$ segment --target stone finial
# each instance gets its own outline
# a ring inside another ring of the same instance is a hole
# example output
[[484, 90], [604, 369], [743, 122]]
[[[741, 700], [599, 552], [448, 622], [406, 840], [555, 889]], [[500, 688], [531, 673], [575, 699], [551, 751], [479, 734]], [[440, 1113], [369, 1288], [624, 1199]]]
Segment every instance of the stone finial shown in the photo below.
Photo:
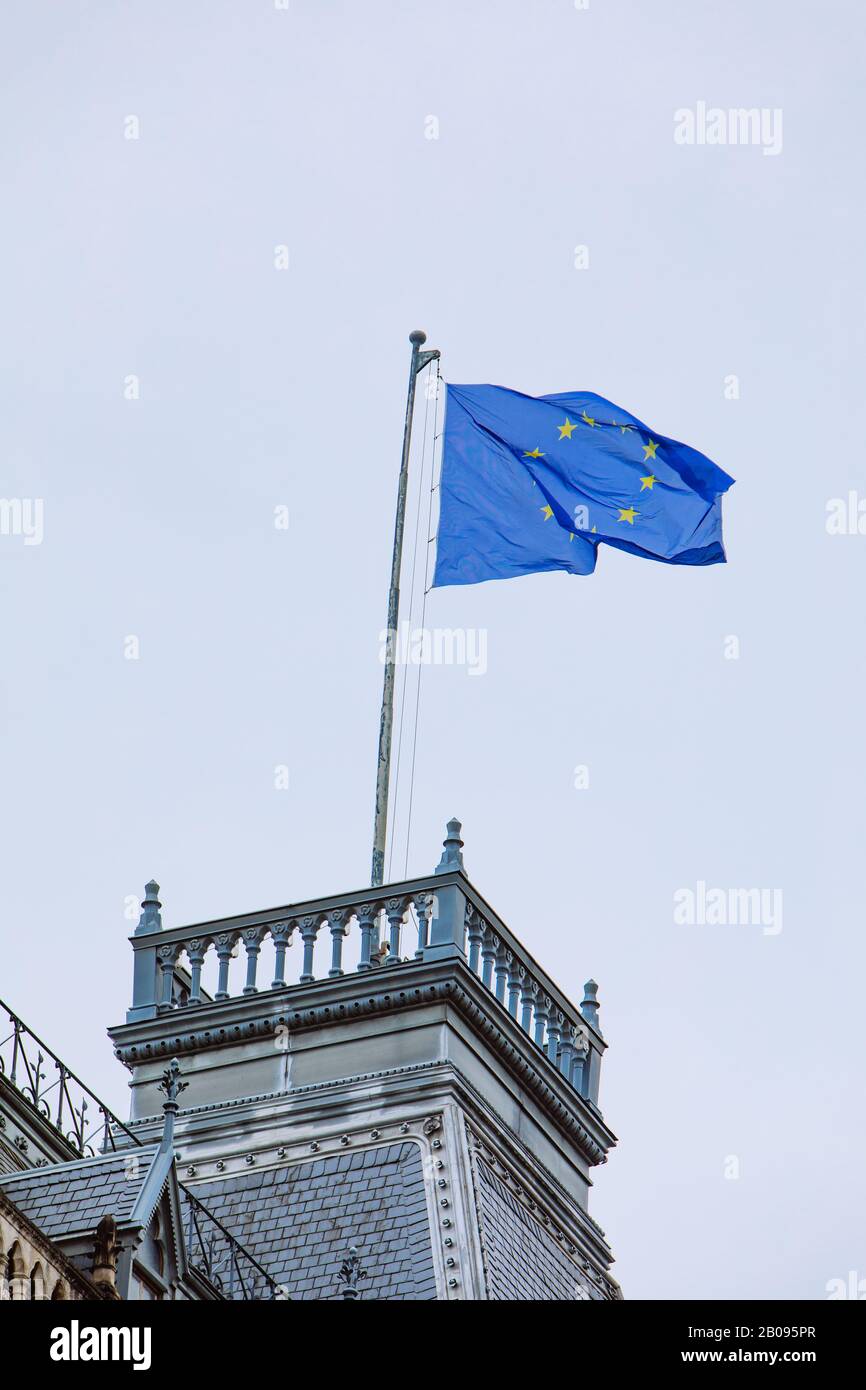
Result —
[[461, 822], [453, 817], [447, 824], [447, 833], [443, 845], [443, 852], [439, 863], [434, 872], [438, 874], [464, 869], [462, 850], [464, 843], [460, 837], [462, 828]]
[[163, 1104], [163, 1110], [165, 1118], [163, 1135], [161, 1147], [165, 1150], [173, 1147], [174, 1127], [175, 1118], [179, 1108], [178, 1103], [178, 1097], [188, 1087], [188, 1083], [180, 1080], [180, 1068], [177, 1059], [173, 1058], [162, 1075], [162, 1079], [158, 1084], [158, 1089], [162, 1091], [166, 1098]]
[[135, 930], [135, 935], [162, 930], [162, 923], [160, 910], [162, 905], [159, 899], [159, 885], [153, 878], [145, 886], [145, 896], [142, 902], [142, 908], [138, 925]]
[[583, 1017], [596, 1031], [600, 1032], [598, 1019], [599, 1007], [597, 996], [599, 985], [591, 978], [584, 986], [584, 997], [581, 1004], [580, 1010]]
[[338, 1277], [343, 1286], [341, 1295], [345, 1299], [357, 1299], [361, 1296], [357, 1286], [359, 1280], [368, 1278], [367, 1272], [361, 1267], [361, 1261], [357, 1246], [349, 1249], [347, 1258], [340, 1269]]
[[117, 1240], [117, 1227], [115, 1219], [111, 1214], [105, 1214], [96, 1228], [93, 1261], [93, 1281], [103, 1294], [113, 1298], [120, 1298], [116, 1286], [117, 1259], [121, 1248]]

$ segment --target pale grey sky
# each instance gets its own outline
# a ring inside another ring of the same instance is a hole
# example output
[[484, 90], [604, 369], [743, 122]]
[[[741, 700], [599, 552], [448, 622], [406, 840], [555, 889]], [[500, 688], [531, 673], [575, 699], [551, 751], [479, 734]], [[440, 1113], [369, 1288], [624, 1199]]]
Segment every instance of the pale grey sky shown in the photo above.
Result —
[[[826, 502], [866, 486], [859, 430], [864, 326], [862, 251], [863, 7], [740, 0], [726, 4], [480, 0], [416, 4], [187, 0], [19, 4], [4, 9], [2, 68], [3, 497], [44, 498], [44, 543], [0, 536], [3, 597], [2, 994], [112, 1105], [125, 1112], [125, 1078], [103, 1034], [128, 1006], [132, 967], [123, 905], [156, 875], [170, 926], [363, 885], [368, 873], [383, 628], [410, 328], [425, 327], [448, 380], [497, 382], [530, 393], [592, 389], [709, 455], [738, 480], [725, 503], [729, 565], [681, 570], [606, 551], [593, 578], [551, 574], [431, 594], [427, 624], [487, 632], [487, 674], [444, 665], [425, 670], [409, 871], [433, 868], [448, 815], [462, 817], [470, 877], [570, 995], [595, 975], [608, 1042], [601, 1101], [621, 1144], [597, 1175], [591, 1210], [610, 1236], [626, 1297], [823, 1297], [827, 1280], [866, 1273], [863, 1206], [862, 982], [863, 590], [866, 537], [827, 535]], [[697, 885], [783, 890], [783, 928], [674, 924], [673, 893]], [[676, 145], [674, 111], [698, 106], [782, 110], [783, 149]], [[290, 791], [274, 790], [274, 765], [289, 766]], [[289, 506], [289, 532], [274, 530], [273, 508]], [[289, 270], [274, 269], [274, 246], [289, 246]], [[124, 400], [124, 379], [135, 374], [141, 399]], [[589, 767], [590, 787], [574, 789], [575, 765]], [[123, 658], [128, 635], [140, 639], [140, 660]], [[589, 247], [589, 268], [575, 270], [575, 246]]]

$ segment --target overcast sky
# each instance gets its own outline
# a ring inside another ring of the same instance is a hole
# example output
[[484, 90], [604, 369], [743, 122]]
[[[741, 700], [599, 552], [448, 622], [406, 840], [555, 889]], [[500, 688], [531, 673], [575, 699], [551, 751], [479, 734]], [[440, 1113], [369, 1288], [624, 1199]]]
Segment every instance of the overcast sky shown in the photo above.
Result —
[[[827, 502], [865, 488], [862, 440], [862, 5], [620, 0], [439, 0], [439, 4], [289, 0], [26, 4], [9, 0], [1, 49], [3, 361], [0, 495], [45, 501], [41, 544], [2, 534], [2, 996], [122, 1114], [127, 1084], [103, 1031], [123, 1019], [131, 994], [128, 904], [155, 875], [170, 926], [360, 887], [368, 878], [386, 596], [410, 329], [425, 328], [449, 381], [501, 383], [531, 394], [591, 389], [707, 454], [738, 481], [725, 501], [728, 565], [682, 570], [604, 549], [592, 578], [556, 573], [431, 593], [426, 624], [486, 633], [487, 673], [435, 665], [424, 671], [408, 872], [432, 869], [448, 816], [463, 819], [469, 876], [570, 996], [595, 975], [608, 1042], [600, 1099], [620, 1144], [596, 1175], [590, 1209], [609, 1235], [626, 1297], [824, 1297], [827, 1280], [866, 1275], [863, 1203], [863, 589], [866, 536], [827, 534]], [[698, 886], [782, 891], [780, 927], [676, 923], [673, 895]], [[774, 144], [677, 144], [675, 113], [701, 104], [782, 112]], [[400, 792], [393, 876], [403, 876], [408, 805]]]

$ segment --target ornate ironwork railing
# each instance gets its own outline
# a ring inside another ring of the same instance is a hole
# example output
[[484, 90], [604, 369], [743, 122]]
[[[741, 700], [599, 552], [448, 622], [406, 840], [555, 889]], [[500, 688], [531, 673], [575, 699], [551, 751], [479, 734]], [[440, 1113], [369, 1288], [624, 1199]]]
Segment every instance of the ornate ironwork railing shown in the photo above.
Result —
[[[1, 999], [0, 1011], [9, 1019], [0, 1042], [0, 1075], [47, 1121], [76, 1156], [92, 1157], [132, 1146], [141, 1147], [142, 1142]], [[226, 1300], [269, 1300], [281, 1297], [278, 1285], [247, 1250], [184, 1185], [180, 1184], [187, 1233], [188, 1259]], [[56, 1075], [47, 1070], [52, 1064]]]
[[181, 1195], [185, 1210], [184, 1216], [188, 1259], [198, 1268], [226, 1300], [261, 1301], [279, 1299], [281, 1295], [277, 1285], [264, 1269], [189, 1189], [181, 1185]]
[[0, 1072], [10, 1083], [54, 1129], [78, 1156], [84, 1157], [117, 1150], [116, 1134], [121, 1131], [127, 1140], [140, 1141], [9, 1007], [0, 999], [0, 1009], [8, 1021], [9, 1033], [0, 1021]]

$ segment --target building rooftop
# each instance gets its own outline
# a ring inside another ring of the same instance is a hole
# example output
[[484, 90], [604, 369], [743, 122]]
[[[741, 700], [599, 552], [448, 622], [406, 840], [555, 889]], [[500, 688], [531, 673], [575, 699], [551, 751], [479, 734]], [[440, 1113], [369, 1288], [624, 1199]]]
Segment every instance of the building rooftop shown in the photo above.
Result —
[[[51, 1240], [94, 1231], [103, 1216], [110, 1215], [120, 1224], [131, 1219], [158, 1151], [158, 1146], [149, 1145], [91, 1158], [25, 1170], [18, 1173], [0, 1175], [0, 1187], [26, 1216]], [[158, 1199], [158, 1192], [149, 1212], [138, 1213], [143, 1225], [148, 1220]]]

